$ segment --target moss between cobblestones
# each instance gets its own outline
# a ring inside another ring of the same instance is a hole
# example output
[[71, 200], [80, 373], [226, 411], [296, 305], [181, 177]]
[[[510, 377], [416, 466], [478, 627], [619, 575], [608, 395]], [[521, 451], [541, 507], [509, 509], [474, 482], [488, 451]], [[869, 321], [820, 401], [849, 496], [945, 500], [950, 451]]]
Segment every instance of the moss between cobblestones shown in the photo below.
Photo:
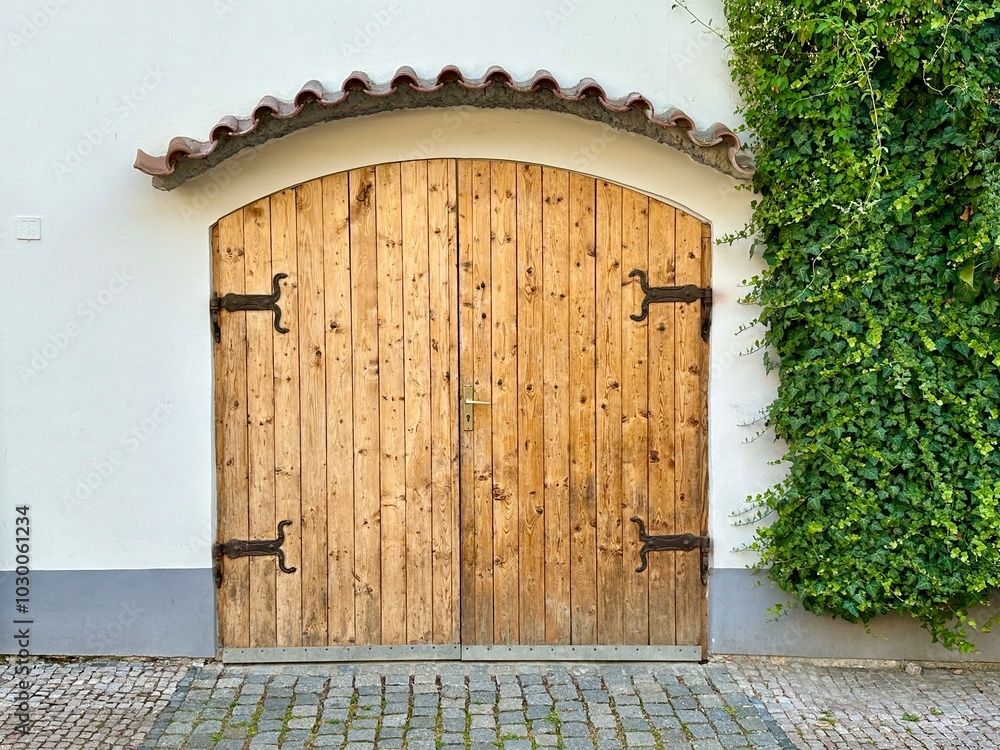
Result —
[[280, 745], [283, 741], [289, 729], [289, 723], [292, 718], [292, 701], [287, 708], [282, 720], [281, 728], [279, 733], [278, 744]]
[[251, 718], [247, 732], [248, 738], [251, 741], [258, 732], [258, 723], [263, 710], [263, 692], [260, 701], [259, 701]]

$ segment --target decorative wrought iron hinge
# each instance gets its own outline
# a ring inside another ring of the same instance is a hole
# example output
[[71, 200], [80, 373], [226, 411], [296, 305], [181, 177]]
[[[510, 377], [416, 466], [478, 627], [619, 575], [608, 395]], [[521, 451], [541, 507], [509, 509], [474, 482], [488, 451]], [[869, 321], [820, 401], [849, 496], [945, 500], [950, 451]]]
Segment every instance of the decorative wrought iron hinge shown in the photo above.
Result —
[[288, 333], [289, 329], [282, 326], [280, 322], [281, 310], [278, 303], [281, 293], [279, 282], [289, 275], [283, 273], [274, 274], [272, 282], [273, 290], [271, 294], [248, 294], [228, 293], [223, 296], [214, 296], [210, 301], [210, 311], [215, 343], [221, 343], [221, 328], [219, 322], [219, 314], [221, 310], [231, 312], [253, 310], [272, 310], [274, 314], [274, 329], [281, 333]]
[[641, 559], [641, 565], [635, 569], [635, 573], [642, 572], [647, 568], [647, 553], [654, 551], [689, 551], [699, 547], [701, 552], [701, 575], [703, 584], [707, 582], [708, 568], [708, 553], [710, 546], [710, 538], [706, 536], [698, 536], [690, 533], [667, 535], [650, 535], [646, 533], [644, 522], [637, 516], [633, 516], [630, 520], [637, 524], [639, 537], [643, 544], [639, 552]]
[[216, 587], [220, 588], [222, 583], [221, 560], [223, 556], [233, 559], [246, 556], [261, 556], [276, 555], [279, 569], [283, 572], [290, 574], [296, 572], [296, 567], [286, 567], [284, 554], [281, 548], [285, 539], [283, 531], [284, 527], [292, 524], [291, 520], [283, 520], [278, 524], [276, 538], [272, 540], [242, 540], [232, 539], [225, 543], [216, 543], [213, 547], [213, 567]]
[[629, 277], [639, 277], [640, 287], [645, 295], [641, 305], [641, 313], [629, 315], [633, 321], [642, 321], [648, 316], [648, 308], [651, 303], [667, 302], [674, 303], [692, 303], [700, 299], [703, 305], [703, 317], [701, 329], [702, 340], [708, 341], [711, 317], [712, 291], [710, 287], [703, 288], [693, 284], [677, 286], [649, 287], [645, 272], [635, 269], [630, 272]]

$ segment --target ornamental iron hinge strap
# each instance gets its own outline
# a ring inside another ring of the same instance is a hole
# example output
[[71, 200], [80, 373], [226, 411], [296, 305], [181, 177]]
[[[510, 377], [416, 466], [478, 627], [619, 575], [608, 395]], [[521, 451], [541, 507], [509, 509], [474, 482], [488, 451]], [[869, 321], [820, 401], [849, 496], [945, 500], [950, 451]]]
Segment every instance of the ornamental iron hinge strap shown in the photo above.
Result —
[[710, 547], [710, 538], [706, 536], [699, 536], [689, 533], [665, 535], [650, 535], [646, 533], [644, 522], [637, 516], [632, 516], [630, 520], [637, 524], [639, 537], [643, 544], [639, 552], [641, 559], [641, 565], [634, 571], [638, 573], [643, 572], [647, 567], [647, 553], [655, 551], [689, 551], [700, 547], [702, 559], [702, 567], [701, 574], [703, 583], [707, 582], [708, 564], [708, 551]]
[[210, 301], [210, 311], [215, 343], [221, 343], [221, 330], [219, 322], [219, 314], [221, 310], [231, 312], [253, 310], [272, 310], [274, 314], [274, 329], [281, 333], [288, 333], [289, 329], [282, 326], [280, 322], [281, 310], [278, 303], [281, 293], [279, 282], [289, 275], [283, 273], [276, 273], [272, 281], [273, 290], [271, 294], [248, 294], [228, 293], [223, 296], [214, 296]]
[[649, 287], [646, 273], [636, 268], [630, 272], [629, 277], [639, 277], [640, 286], [645, 295], [641, 303], [641, 313], [629, 315], [632, 320], [639, 321], [646, 319], [648, 312], [648, 308], [651, 303], [667, 302], [672, 303], [692, 303], [700, 299], [703, 304], [703, 319], [701, 329], [702, 340], [708, 341], [711, 316], [712, 291], [710, 287], [699, 287], [694, 284], [675, 286]]
[[233, 559], [248, 556], [263, 556], [276, 555], [279, 569], [283, 572], [290, 574], [296, 572], [296, 567], [286, 567], [284, 554], [281, 548], [285, 539], [283, 531], [284, 527], [292, 524], [292, 520], [283, 520], [278, 524], [276, 538], [272, 540], [242, 540], [232, 539], [224, 543], [216, 543], [213, 547], [213, 564], [216, 588], [221, 587], [222, 580], [221, 561], [223, 556]]

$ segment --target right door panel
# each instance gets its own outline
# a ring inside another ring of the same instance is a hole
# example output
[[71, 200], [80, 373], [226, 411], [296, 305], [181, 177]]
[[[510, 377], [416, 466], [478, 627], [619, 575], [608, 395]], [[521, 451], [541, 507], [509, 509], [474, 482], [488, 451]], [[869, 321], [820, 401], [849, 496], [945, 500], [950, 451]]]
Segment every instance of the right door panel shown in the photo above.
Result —
[[643, 518], [650, 534], [705, 533], [705, 371], [707, 347], [701, 336], [703, 304], [651, 304], [646, 319], [635, 322], [644, 296], [633, 268], [646, 272], [650, 286], [708, 285], [710, 231], [701, 221], [670, 206], [612, 183], [552, 168], [495, 161], [459, 161], [458, 196], [460, 391], [471, 385], [474, 417], [461, 431], [460, 490], [462, 526], [462, 640], [464, 644], [703, 645], [705, 593], [699, 552], [651, 552], [647, 571], [637, 573], [641, 543], [631, 517]]

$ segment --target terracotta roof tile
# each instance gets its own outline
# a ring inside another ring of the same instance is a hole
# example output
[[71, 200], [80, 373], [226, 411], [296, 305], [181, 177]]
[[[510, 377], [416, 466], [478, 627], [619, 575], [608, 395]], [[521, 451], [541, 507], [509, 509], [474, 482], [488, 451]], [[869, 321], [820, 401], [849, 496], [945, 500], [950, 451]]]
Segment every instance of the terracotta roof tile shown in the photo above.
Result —
[[396, 109], [466, 105], [485, 108], [532, 108], [568, 112], [657, 140], [689, 153], [692, 157], [738, 179], [746, 179], [753, 174], [752, 157], [741, 151], [741, 141], [732, 130], [720, 122], [700, 131], [691, 117], [675, 107], [658, 113], [649, 100], [636, 92], [615, 100], [594, 80], [586, 77], [572, 87], [563, 87], [551, 73], [540, 69], [530, 80], [518, 82], [502, 67], [493, 66], [480, 78], [466, 77], [458, 67], [446, 66], [433, 78], [422, 78], [410, 67], [401, 67], [388, 81], [378, 83], [362, 72], [353, 72], [337, 90], [328, 89], [318, 80], [309, 80], [290, 101], [265, 95], [246, 118], [227, 115], [209, 130], [208, 141], [176, 136], [169, 142], [165, 155], [152, 156], [139, 149], [134, 167], [154, 177], [154, 186], [168, 190], [207, 170], [242, 150], [318, 122], [340, 119]]

